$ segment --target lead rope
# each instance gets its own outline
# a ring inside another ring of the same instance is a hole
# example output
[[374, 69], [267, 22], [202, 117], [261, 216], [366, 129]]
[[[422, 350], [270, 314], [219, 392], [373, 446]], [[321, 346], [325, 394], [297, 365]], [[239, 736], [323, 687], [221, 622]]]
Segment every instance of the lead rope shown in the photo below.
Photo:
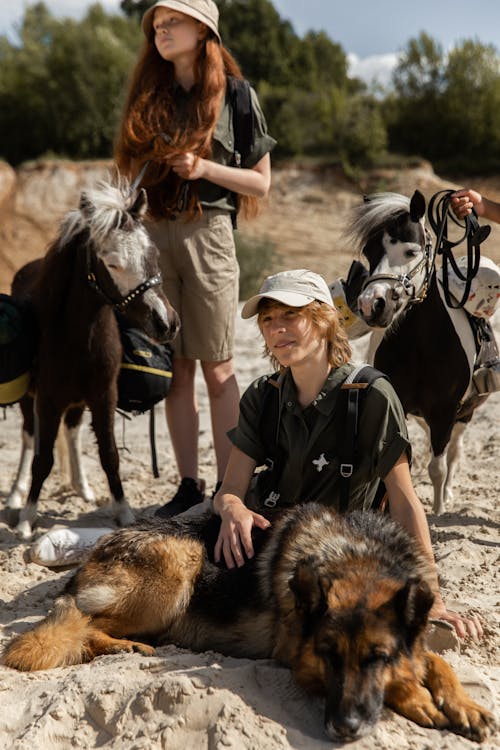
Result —
[[159, 478], [160, 475], [158, 467], [156, 447], [155, 432], [155, 406], [153, 405], [150, 410], [149, 428], [150, 442], [152, 465], [152, 469], [154, 478]]
[[[464, 230], [464, 235], [454, 242], [448, 239], [448, 221], [449, 217], [457, 226], [463, 227], [449, 208], [454, 190], [442, 190], [433, 195], [428, 206], [428, 221], [436, 236], [436, 242], [433, 265], [438, 254], [443, 255], [442, 270], [442, 281], [445, 300], [448, 307], [454, 309], [462, 308], [468, 299], [472, 281], [477, 274], [480, 262], [480, 245], [489, 235], [492, 228], [488, 225], [479, 226], [476, 211], [465, 217]], [[449, 290], [449, 264], [459, 279], [465, 282], [463, 294], [460, 301], [455, 301]], [[458, 266], [453, 254], [453, 248], [461, 244], [465, 240], [467, 240], [467, 265], [465, 275]]]

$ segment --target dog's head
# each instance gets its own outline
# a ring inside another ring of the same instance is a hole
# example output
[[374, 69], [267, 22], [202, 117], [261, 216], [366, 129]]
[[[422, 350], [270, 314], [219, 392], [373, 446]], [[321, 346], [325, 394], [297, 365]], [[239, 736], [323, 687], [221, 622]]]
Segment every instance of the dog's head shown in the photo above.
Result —
[[433, 595], [427, 583], [417, 578], [404, 581], [379, 576], [369, 568], [356, 571], [348, 570], [339, 577], [321, 573], [306, 561], [298, 565], [290, 584], [295, 597], [296, 609], [303, 629], [302, 646], [293, 665], [296, 680], [310, 691], [326, 693], [325, 714], [325, 730], [331, 740], [351, 741], [368, 733], [378, 720], [383, 706], [385, 689], [401, 657], [410, 654], [418, 637], [426, 626], [429, 611], [433, 602]]

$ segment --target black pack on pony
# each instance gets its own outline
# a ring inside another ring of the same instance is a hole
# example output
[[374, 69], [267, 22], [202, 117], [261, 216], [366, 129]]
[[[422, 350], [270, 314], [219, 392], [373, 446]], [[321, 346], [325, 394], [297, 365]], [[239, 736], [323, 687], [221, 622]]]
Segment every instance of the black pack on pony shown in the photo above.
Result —
[[[370, 266], [365, 278], [358, 272], [356, 276], [360, 282], [354, 309], [365, 325], [372, 329], [371, 355], [374, 365], [389, 377], [402, 403], [405, 412], [421, 418], [429, 428], [432, 454], [428, 470], [434, 487], [434, 513], [442, 513], [451, 497], [453, 470], [459, 454], [465, 427], [477, 406], [484, 402], [487, 394], [479, 394], [472, 384], [477, 352], [474, 337], [467, 314], [459, 305], [448, 305], [441, 272], [437, 272], [432, 237], [425, 224], [426, 204], [422, 194], [416, 190], [411, 199], [395, 193], [382, 193], [371, 196], [354, 209], [348, 233]], [[485, 228], [473, 229], [469, 235], [470, 244], [479, 253], [479, 245], [488, 234]], [[477, 270], [480, 262], [473, 260], [472, 271]]]
[[123, 315], [117, 314], [117, 319], [123, 351], [121, 364], [118, 380], [118, 396], [117, 407], [123, 411], [135, 413], [143, 413], [151, 409], [166, 397], [170, 388], [172, 376], [173, 349], [169, 344], [156, 342], [144, 333], [141, 329], [129, 324], [127, 320]]
[[36, 323], [28, 306], [17, 302], [10, 295], [0, 294], [0, 406], [11, 405], [18, 402], [28, 391], [30, 386], [37, 341]]
[[[36, 505], [42, 486], [53, 465], [53, 447], [61, 419], [66, 430], [73, 487], [85, 499], [92, 500], [93, 496], [81, 466], [79, 447], [79, 427], [85, 406], [89, 408], [98, 445], [100, 461], [107, 478], [116, 520], [123, 525], [133, 522], [134, 516], [125, 498], [119, 472], [119, 458], [114, 435], [114, 418], [118, 397], [117, 381], [122, 359], [122, 349], [115, 312], [119, 312], [151, 338], [160, 342], [170, 341], [177, 333], [179, 318], [162, 292], [157, 249], [152, 243], [142, 221], [147, 207], [145, 191], [131, 193], [128, 183], [119, 186], [104, 183], [82, 194], [79, 208], [69, 212], [64, 218], [59, 233], [44, 258], [31, 262], [18, 271], [11, 286], [14, 299], [31, 304], [40, 332], [36, 365], [33, 375], [34, 402], [32, 396], [24, 396], [20, 403], [23, 414], [23, 448], [18, 472], [7, 501], [8, 513], [20, 539], [30, 539], [36, 518]], [[35, 450], [29, 482], [30, 451], [34, 446]], [[26, 506], [23, 498], [29, 484], [29, 491]]]

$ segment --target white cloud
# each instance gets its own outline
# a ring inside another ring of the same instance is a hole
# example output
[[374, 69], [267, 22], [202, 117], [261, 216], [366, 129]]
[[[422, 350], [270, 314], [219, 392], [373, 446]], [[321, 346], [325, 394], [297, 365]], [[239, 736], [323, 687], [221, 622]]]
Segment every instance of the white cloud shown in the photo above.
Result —
[[385, 88], [390, 87], [392, 74], [398, 62], [399, 57], [398, 53], [389, 53], [369, 56], [361, 59], [357, 54], [349, 53], [347, 57], [349, 74], [352, 77], [356, 77], [360, 79], [370, 86], [375, 85], [382, 86]]

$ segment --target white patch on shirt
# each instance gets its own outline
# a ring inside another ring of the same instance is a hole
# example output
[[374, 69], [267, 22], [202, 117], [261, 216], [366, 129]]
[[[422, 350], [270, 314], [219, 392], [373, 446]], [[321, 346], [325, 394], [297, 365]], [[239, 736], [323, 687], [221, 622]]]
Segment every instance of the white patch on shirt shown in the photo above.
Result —
[[317, 459], [313, 459], [312, 461], [313, 465], [315, 465], [318, 472], [321, 472], [322, 470], [325, 466], [329, 465], [330, 462], [325, 458], [325, 455], [323, 451]]

